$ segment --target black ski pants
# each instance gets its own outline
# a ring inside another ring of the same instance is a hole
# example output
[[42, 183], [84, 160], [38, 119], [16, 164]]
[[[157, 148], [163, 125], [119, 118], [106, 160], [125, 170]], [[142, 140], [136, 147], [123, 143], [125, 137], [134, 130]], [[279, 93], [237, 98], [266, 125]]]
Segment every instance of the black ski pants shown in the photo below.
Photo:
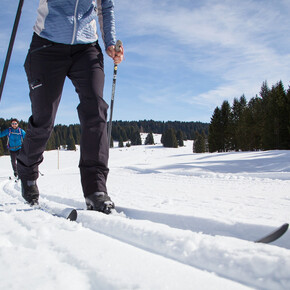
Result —
[[12, 169], [13, 167], [14, 176], [17, 176], [18, 175], [17, 168], [17, 157], [19, 153], [20, 150], [14, 151], [10, 150], [10, 154]]
[[104, 78], [103, 61], [103, 55], [98, 43], [74, 45], [67, 45], [55, 43], [40, 37], [34, 33], [28, 54], [24, 65], [29, 84], [32, 113], [28, 123], [28, 127], [21, 151], [18, 157], [18, 169], [19, 177], [24, 180], [36, 180], [38, 176], [38, 166], [43, 160], [43, 153], [54, 126], [57, 110], [61, 97], [66, 76], [71, 80], [78, 94], [80, 102], [77, 108], [81, 127], [80, 161], [79, 165], [84, 196], [87, 196], [95, 192], [107, 192], [106, 183], [108, 172], [108, 156], [109, 152], [107, 134], [107, 113], [108, 105], [103, 99]]

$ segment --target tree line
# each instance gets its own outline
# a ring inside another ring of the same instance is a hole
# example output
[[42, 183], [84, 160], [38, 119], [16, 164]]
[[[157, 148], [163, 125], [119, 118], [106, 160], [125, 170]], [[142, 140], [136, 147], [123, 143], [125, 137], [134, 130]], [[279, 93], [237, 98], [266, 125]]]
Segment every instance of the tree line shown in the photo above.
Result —
[[[149, 120], [145, 120], [141, 121], [113, 121], [112, 130], [111, 147], [113, 147], [113, 140], [118, 141], [121, 148], [126, 142], [126, 146], [137, 145], [141, 145], [142, 143], [140, 133], [148, 132], [148, 135], [145, 141], [145, 144], [154, 144], [154, 139], [152, 133], [162, 134], [162, 139], [165, 147], [174, 147], [183, 146], [183, 140], [192, 139], [192, 141], [199, 132], [208, 132], [208, 124], [199, 122], [188, 122], [170, 121], [166, 122]], [[80, 144], [81, 129], [79, 124], [74, 124], [70, 125], [55, 125], [47, 145], [46, 150], [54, 150], [61, 147], [70, 150], [76, 150], [76, 145]], [[0, 138], [0, 155], [9, 154], [6, 143], [7, 143], [7, 138]], [[0, 127], [2, 131], [10, 127], [11, 120], [5, 120], [0, 118]], [[19, 127], [26, 131], [28, 126], [27, 122], [21, 121], [19, 123]]]
[[[149, 120], [133, 121], [114, 121], [112, 128], [111, 148], [114, 140], [119, 142], [119, 147], [123, 147], [125, 142], [127, 146], [142, 144], [140, 133], [148, 132], [145, 142], [145, 144], [154, 144], [153, 133], [162, 134], [161, 142], [166, 147], [174, 147], [183, 146], [183, 140], [194, 140], [193, 148], [193, 152], [223, 152], [235, 150], [238, 151], [269, 150], [276, 149], [290, 149], [290, 86], [286, 92], [281, 81], [269, 88], [266, 81], [263, 83], [259, 94], [247, 101], [244, 95], [239, 98], [234, 98], [232, 106], [225, 100], [220, 107], [216, 107], [211, 118], [210, 124], [200, 122], [160, 121]], [[80, 144], [80, 139], [81, 129], [79, 124], [69, 125], [56, 125], [48, 142], [46, 150], [54, 150], [60, 147], [63, 147], [69, 150], [76, 150], [76, 144]], [[7, 138], [0, 138], [0, 155], [9, 154], [6, 146]], [[10, 120], [5, 120], [0, 118], [0, 127], [2, 131], [10, 126]], [[21, 120], [19, 126], [26, 131], [27, 127], [27, 123]]]
[[[247, 101], [244, 95], [239, 98], [234, 98], [232, 106], [225, 100], [220, 107], [216, 107], [213, 113], [209, 127], [208, 144], [207, 143], [209, 152], [223, 152], [235, 150], [236, 151], [253, 151], [257, 150], [290, 149], [290, 86], [286, 92], [281, 80], [270, 89], [265, 81], [263, 83], [259, 94]], [[204, 148], [206, 151], [206, 143]]]
[[148, 133], [150, 132], [158, 134], [162, 134], [166, 131], [172, 129], [176, 132], [181, 131], [185, 140], [193, 140], [195, 137], [197, 132], [201, 133], [203, 130], [208, 135], [208, 123], [196, 122], [167, 121], [167, 122], [162, 121], [146, 120], [142, 120], [140, 121], [114, 121], [112, 129], [112, 136], [114, 140], [120, 140], [120, 136], [124, 140], [131, 140], [133, 136], [136, 132], [143, 133]]

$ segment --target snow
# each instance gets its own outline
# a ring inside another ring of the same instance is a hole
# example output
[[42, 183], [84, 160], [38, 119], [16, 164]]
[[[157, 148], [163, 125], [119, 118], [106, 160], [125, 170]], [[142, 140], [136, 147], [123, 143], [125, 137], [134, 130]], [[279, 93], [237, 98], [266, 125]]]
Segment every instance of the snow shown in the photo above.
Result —
[[108, 190], [120, 213], [110, 215], [82, 210], [85, 206], [81, 188], [78, 167], [79, 151], [49, 151], [44, 154], [45, 159], [39, 168], [42, 175], [38, 180], [40, 191], [40, 204], [58, 213], [67, 207], [78, 208], [78, 222], [73, 222], [52, 215], [39, 209], [34, 209], [23, 203], [19, 184], [7, 178], [12, 174], [9, 155], [0, 158], [0, 289], [125, 289], [290, 289], [290, 230], [273, 244], [252, 243], [290, 220], [290, 151], [240, 152], [192, 154], [192, 141], [186, 141], [184, 147], [175, 149], [162, 147], [159, 135], [154, 135], [156, 145], [144, 145], [110, 149], [110, 172], [108, 180]]

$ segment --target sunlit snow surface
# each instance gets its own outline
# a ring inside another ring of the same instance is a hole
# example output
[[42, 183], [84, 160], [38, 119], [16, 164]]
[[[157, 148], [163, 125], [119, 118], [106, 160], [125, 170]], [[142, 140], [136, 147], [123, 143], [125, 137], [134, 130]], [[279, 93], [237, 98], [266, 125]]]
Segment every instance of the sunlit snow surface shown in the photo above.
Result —
[[[108, 188], [109, 194], [115, 203], [119, 212], [108, 216], [100, 213], [78, 210], [78, 222], [71, 222], [23, 204], [19, 184], [7, 178], [12, 174], [9, 156], [0, 157], [0, 289], [183, 289], [290, 289], [290, 231], [271, 245], [258, 244], [253, 241], [264, 236], [282, 224], [290, 221], [290, 151], [236, 152], [205, 154], [192, 154], [192, 141], [185, 141], [185, 147], [176, 149], [161, 147], [160, 136], [154, 135], [156, 146], [136, 146], [110, 149]], [[75, 151], [51, 151], [44, 154], [45, 159], [39, 168], [42, 175], [38, 180], [40, 192], [40, 203], [52, 209], [71, 207], [81, 209], [85, 208], [78, 168], [79, 150]]]

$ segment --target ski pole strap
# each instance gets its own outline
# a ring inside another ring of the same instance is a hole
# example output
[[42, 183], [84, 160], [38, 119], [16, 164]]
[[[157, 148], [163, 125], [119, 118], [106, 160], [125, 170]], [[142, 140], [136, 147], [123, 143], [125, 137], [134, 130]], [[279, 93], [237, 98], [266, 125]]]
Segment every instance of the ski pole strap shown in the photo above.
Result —
[[119, 52], [122, 45], [122, 41], [121, 40], [117, 40], [115, 47], [115, 51], [118, 52]]

